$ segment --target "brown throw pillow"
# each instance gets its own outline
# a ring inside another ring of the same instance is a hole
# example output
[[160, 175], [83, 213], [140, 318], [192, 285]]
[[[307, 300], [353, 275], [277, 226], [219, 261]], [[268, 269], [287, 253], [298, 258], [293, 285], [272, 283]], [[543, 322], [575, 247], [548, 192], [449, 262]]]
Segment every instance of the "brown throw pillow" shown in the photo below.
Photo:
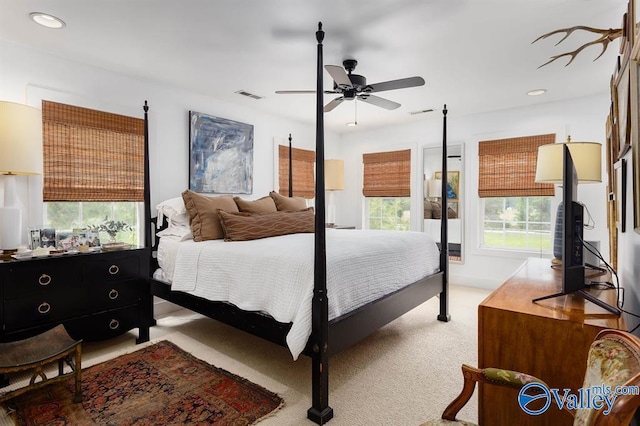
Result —
[[284, 211], [280, 212], [260, 214], [238, 213], [230, 213], [220, 210], [218, 212], [225, 234], [225, 241], [245, 241], [290, 234], [299, 233], [313, 233], [315, 229], [315, 217], [313, 207], [302, 210], [287, 212]]
[[453, 219], [457, 218], [457, 214], [455, 210], [454, 210], [450, 207], [448, 207], [447, 212], [447, 216], [449, 219]]
[[194, 241], [203, 241], [224, 238], [224, 233], [221, 226], [217, 210], [221, 210], [229, 212], [238, 212], [238, 208], [232, 196], [224, 196], [210, 197], [198, 194], [190, 190], [185, 190], [182, 194], [185, 206], [190, 218], [190, 225]]
[[432, 212], [432, 218], [435, 219], [441, 219], [442, 217], [442, 210], [441, 212], [442, 207], [440, 203], [436, 202], [431, 202]]
[[234, 197], [234, 200], [240, 212], [257, 213], [269, 213], [276, 212], [277, 208], [273, 198], [268, 195], [253, 201], [245, 200], [239, 197]]
[[430, 201], [428, 200], [424, 200], [424, 219], [431, 219], [432, 217], [432, 206]]
[[296, 211], [301, 210], [307, 208], [305, 199], [301, 197], [285, 197], [273, 191], [269, 194], [273, 199], [278, 211]]

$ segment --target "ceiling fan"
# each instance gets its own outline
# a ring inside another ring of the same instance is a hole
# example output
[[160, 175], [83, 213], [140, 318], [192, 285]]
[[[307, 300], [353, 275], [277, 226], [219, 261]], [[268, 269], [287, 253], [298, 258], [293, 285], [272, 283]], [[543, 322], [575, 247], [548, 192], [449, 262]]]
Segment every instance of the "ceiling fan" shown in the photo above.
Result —
[[[421, 86], [426, 83], [422, 77], [412, 77], [382, 82], [368, 85], [365, 76], [352, 73], [357, 65], [356, 59], [345, 59], [343, 63], [344, 68], [336, 65], [325, 65], [325, 68], [334, 81], [333, 90], [328, 90], [323, 93], [327, 93], [342, 94], [324, 106], [324, 112], [328, 112], [334, 109], [345, 100], [352, 100], [356, 99], [389, 110], [396, 109], [402, 105], [390, 100], [373, 95], [372, 93]], [[308, 91], [284, 90], [275, 92], [278, 94], [298, 94], [315, 93], [315, 91]]]

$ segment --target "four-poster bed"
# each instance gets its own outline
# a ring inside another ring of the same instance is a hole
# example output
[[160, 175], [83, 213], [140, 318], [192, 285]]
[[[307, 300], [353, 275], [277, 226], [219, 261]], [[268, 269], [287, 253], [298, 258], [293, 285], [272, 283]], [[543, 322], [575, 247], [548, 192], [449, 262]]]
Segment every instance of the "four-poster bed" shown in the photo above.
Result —
[[[315, 224], [313, 258], [313, 289], [311, 301], [311, 326], [310, 335], [302, 352], [312, 358], [312, 405], [307, 414], [308, 418], [320, 425], [328, 421], [334, 416], [328, 400], [329, 392], [329, 356], [353, 344], [427, 300], [438, 295], [440, 311], [437, 320], [449, 321], [448, 303], [448, 260], [446, 211], [442, 214], [441, 248], [435, 262], [437, 270], [403, 287], [334, 318], [329, 319], [331, 288], [327, 291], [327, 248], [325, 218], [323, 92], [323, 33], [321, 22], [316, 33], [317, 45], [317, 90], [316, 108], [317, 118], [316, 129]], [[263, 312], [243, 310], [226, 301], [213, 301], [182, 291], [172, 291], [171, 285], [151, 276], [149, 289], [153, 295], [230, 325], [283, 346], [287, 345], [287, 335], [292, 328], [292, 323], [279, 322]], [[150, 195], [148, 177], [148, 132], [146, 130], [146, 165], [147, 187], [145, 193], [145, 213], [150, 217]], [[446, 176], [446, 105], [443, 120], [443, 153], [442, 171]], [[145, 237], [148, 245], [152, 240], [152, 227], [157, 232], [156, 222], [152, 218], [152, 226], [147, 227]], [[152, 257], [152, 273], [158, 266], [157, 259]], [[145, 103], [145, 129], [148, 123], [147, 108]], [[291, 176], [289, 177], [289, 190], [291, 196]], [[446, 188], [443, 187], [443, 198], [446, 197]], [[357, 232], [353, 231], [332, 231], [337, 232]], [[291, 135], [289, 141], [291, 153]]]

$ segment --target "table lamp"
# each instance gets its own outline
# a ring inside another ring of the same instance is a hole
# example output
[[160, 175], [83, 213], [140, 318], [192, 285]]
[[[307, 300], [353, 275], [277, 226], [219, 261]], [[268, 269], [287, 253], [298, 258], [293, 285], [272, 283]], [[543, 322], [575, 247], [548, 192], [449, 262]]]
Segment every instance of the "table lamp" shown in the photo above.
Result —
[[329, 199], [327, 221], [327, 226], [334, 226], [336, 221], [336, 209], [334, 195], [334, 191], [344, 189], [344, 160], [330, 159], [325, 161], [325, 190], [329, 191]]
[[428, 191], [427, 192], [429, 197], [434, 198], [436, 202], [437, 201], [441, 198], [442, 194], [442, 179], [428, 179], [427, 182], [427, 187]]
[[[597, 183], [601, 182], [601, 144], [593, 142], [571, 142], [569, 135], [566, 143], [568, 147], [575, 165], [579, 184], [586, 183]], [[538, 152], [535, 182], [542, 183], [547, 183], [562, 184], [563, 174], [563, 149], [564, 143], [556, 143], [539, 146]], [[562, 227], [563, 207], [561, 202], [557, 209], [554, 235], [553, 254], [556, 259], [562, 259]]]
[[26, 105], [4, 101], [0, 101], [0, 182], [4, 190], [4, 197], [0, 206], [0, 249], [15, 249], [21, 243], [23, 231], [22, 222], [22, 212], [16, 188], [16, 175], [35, 175], [43, 173], [42, 125], [41, 110]]

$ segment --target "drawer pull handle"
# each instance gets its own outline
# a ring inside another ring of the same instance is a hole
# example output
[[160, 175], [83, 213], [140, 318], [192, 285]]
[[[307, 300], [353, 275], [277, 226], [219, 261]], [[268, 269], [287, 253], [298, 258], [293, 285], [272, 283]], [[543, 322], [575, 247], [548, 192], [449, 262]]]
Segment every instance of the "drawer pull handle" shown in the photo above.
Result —
[[112, 319], [109, 324], [109, 328], [112, 330], [117, 330], [119, 327], [119, 321], [115, 319]]
[[44, 274], [42, 274], [38, 279], [38, 283], [43, 286], [46, 286], [51, 283], [52, 279], [50, 275]]
[[116, 265], [114, 264], [110, 266], [108, 270], [109, 274], [114, 275], [115, 275], [119, 273], [119, 267]]
[[113, 289], [109, 292], [108, 297], [112, 300], [114, 300], [118, 298], [119, 294], [117, 290], [115, 289]]
[[44, 302], [40, 304], [37, 309], [40, 314], [46, 314], [50, 311], [51, 307], [51, 305], [46, 302]]

